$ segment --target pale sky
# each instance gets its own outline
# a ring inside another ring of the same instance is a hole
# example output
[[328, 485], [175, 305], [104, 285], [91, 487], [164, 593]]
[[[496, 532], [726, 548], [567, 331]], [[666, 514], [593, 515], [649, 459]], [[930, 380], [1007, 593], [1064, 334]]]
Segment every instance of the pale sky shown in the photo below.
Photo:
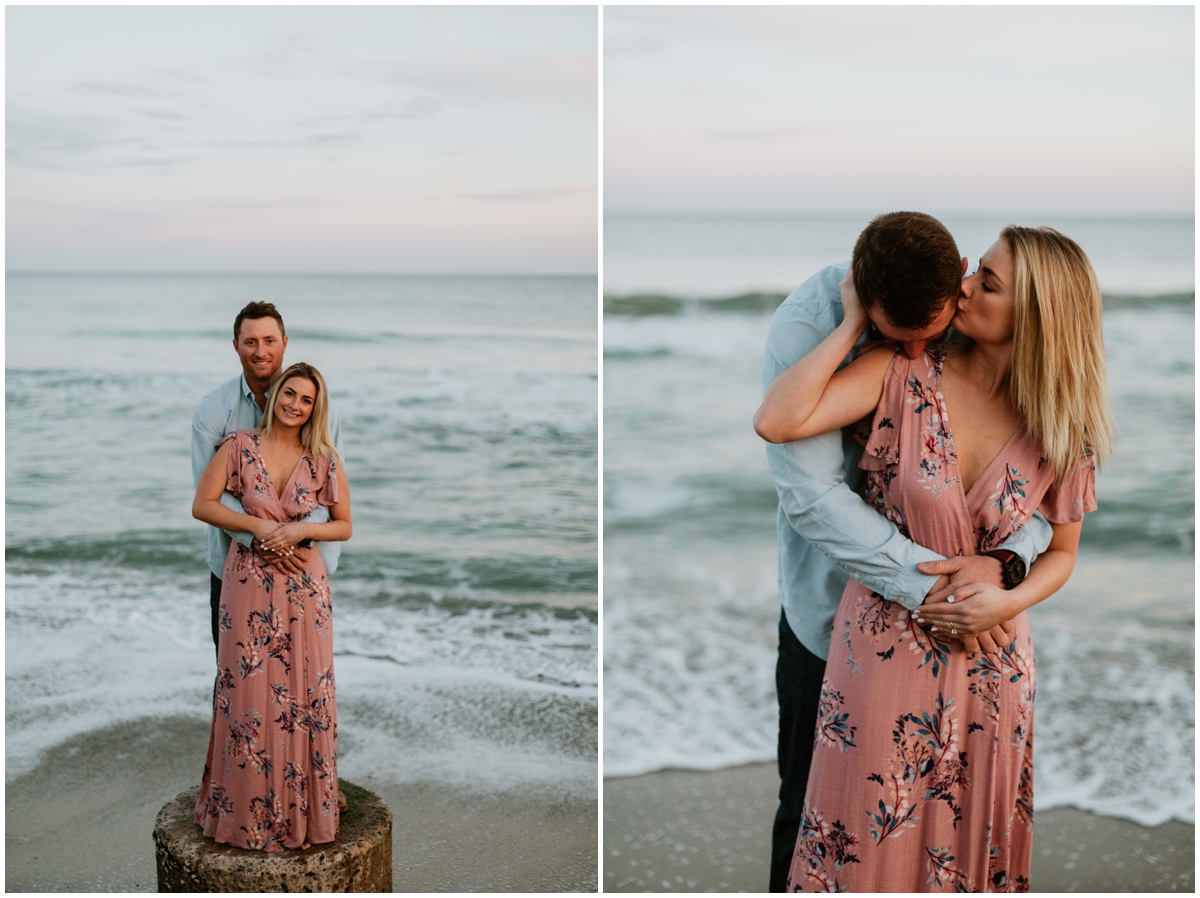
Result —
[[605, 210], [849, 212], [870, 215], [882, 209], [917, 208], [964, 214], [1047, 213], [1192, 216], [1194, 209], [1194, 7], [1030, 7], [610, 7], [605, 8]]
[[6, 267], [10, 270], [94, 270], [495, 273], [596, 273], [597, 262], [597, 16], [595, 7], [9, 7], [6, 14]]

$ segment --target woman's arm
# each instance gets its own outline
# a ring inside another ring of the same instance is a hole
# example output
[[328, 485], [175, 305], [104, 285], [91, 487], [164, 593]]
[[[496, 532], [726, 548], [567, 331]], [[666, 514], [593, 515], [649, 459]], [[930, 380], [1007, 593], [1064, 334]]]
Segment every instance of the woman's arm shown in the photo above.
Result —
[[1064, 585], [1073, 571], [1082, 526], [1080, 522], [1052, 524], [1053, 535], [1048, 549], [1036, 559], [1024, 581], [1009, 591], [989, 584], [972, 584], [956, 591], [945, 602], [921, 606], [917, 611], [918, 622], [929, 625], [931, 629], [957, 630], [959, 634], [978, 634], [1014, 617], [1051, 595]]
[[224, 530], [247, 532], [260, 538], [276, 528], [277, 524], [249, 514], [233, 512], [218, 501], [225, 489], [227, 464], [232, 441], [228, 441], [221, 444], [203, 471], [198, 482], [192, 509], [193, 517], [206, 523]]
[[877, 406], [882, 393], [883, 379], [894, 352], [882, 347], [867, 353], [838, 372], [837, 367], [853, 347], [869, 323], [854, 290], [850, 272], [840, 284], [845, 319], [834, 332], [772, 383], [754, 417], [754, 427], [759, 436], [771, 443], [789, 442], [832, 431], [860, 420]]
[[269, 551], [278, 551], [290, 549], [306, 539], [324, 542], [344, 541], [350, 539], [352, 532], [351, 505], [348, 481], [340, 464], [336, 470], [338, 493], [338, 502], [330, 506], [331, 521], [323, 523], [299, 522], [280, 525], [270, 521], [270, 530], [262, 539], [262, 546]]

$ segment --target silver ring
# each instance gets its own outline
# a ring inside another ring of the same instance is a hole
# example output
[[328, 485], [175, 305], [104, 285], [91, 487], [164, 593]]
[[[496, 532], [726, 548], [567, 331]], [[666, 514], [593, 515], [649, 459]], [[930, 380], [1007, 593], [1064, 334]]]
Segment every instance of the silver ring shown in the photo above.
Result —
[[952, 635], [957, 635], [957, 631], [956, 629], [952, 627], [951, 630]]

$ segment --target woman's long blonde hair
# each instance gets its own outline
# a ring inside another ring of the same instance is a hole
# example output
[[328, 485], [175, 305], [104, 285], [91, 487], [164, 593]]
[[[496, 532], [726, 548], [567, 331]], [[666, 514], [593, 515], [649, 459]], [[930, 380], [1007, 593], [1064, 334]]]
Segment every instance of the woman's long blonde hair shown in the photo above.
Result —
[[1075, 471], [1087, 446], [1099, 461], [1113, 457], [1113, 428], [1102, 327], [1102, 298], [1096, 275], [1088, 257], [1076, 243], [1054, 229], [1007, 226], [1002, 232], [1014, 260], [1014, 340], [1009, 387], [1012, 401], [1025, 420], [1032, 436], [1041, 442], [1043, 456], [1054, 467], [1056, 486]]
[[300, 439], [307, 453], [315, 458], [322, 455], [335, 462], [339, 461], [330, 431], [326, 385], [320, 372], [314, 367], [306, 363], [296, 363], [285, 370], [272, 386], [267, 397], [260, 429], [264, 435], [270, 434], [274, 417], [273, 411], [281, 388], [289, 379], [297, 377], [308, 379], [316, 386], [316, 394], [311, 415], [300, 431]]

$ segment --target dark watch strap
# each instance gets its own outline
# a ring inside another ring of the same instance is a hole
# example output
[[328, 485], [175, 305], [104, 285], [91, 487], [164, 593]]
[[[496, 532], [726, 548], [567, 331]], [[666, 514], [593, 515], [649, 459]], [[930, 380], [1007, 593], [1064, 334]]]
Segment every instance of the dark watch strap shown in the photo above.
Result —
[[1010, 550], [996, 549], [982, 554], [995, 558], [1002, 564], [1002, 579], [1005, 589], [1011, 589], [1020, 584], [1025, 578], [1027, 572], [1024, 560], [1018, 555]]

